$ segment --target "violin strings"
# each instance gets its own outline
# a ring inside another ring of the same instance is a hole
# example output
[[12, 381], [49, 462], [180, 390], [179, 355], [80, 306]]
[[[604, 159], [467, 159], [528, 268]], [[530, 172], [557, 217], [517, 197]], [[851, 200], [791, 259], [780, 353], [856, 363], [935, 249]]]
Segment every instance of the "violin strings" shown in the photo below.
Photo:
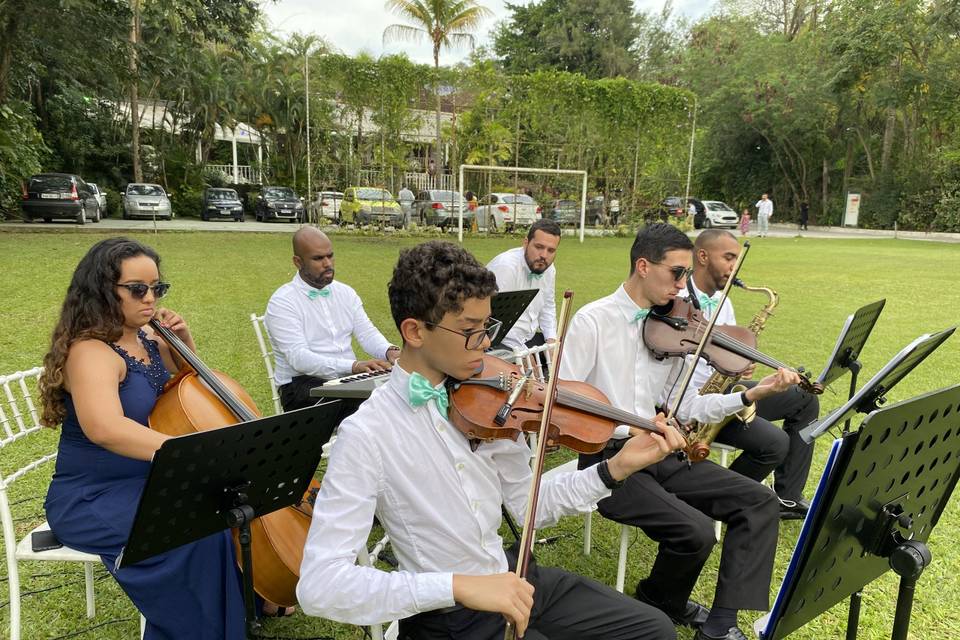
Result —
[[621, 421], [622, 423], [649, 428], [655, 426], [651, 421], [622, 410], [617, 409], [601, 402], [576, 393], [560, 389], [558, 393], [558, 400], [565, 405]]
[[[738, 354], [753, 359], [772, 368], [786, 368], [791, 369], [787, 365], [770, 357], [766, 354], [735, 339], [721, 332], [714, 332], [711, 336], [711, 340], [720, 346], [729, 348], [736, 353], [738, 348], [742, 353]], [[695, 336], [700, 334], [702, 323], [695, 324]]]

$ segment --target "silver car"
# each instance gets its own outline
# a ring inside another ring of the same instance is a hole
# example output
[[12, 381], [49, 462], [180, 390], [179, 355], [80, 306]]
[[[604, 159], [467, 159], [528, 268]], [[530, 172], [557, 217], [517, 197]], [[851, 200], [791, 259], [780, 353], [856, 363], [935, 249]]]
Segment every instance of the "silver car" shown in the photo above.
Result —
[[102, 190], [94, 183], [87, 183], [96, 196], [100, 209], [99, 216], [106, 215], [107, 209], [107, 199], [106, 192]]
[[344, 194], [337, 191], [321, 191], [310, 205], [310, 218], [319, 222], [323, 219], [327, 219], [335, 223], [339, 223], [340, 219], [340, 207]]
[[469, 228], [472, 223], [474, 213], [463, 200], [459, 192], [448, 190], [425, 190], [418, 193], [412, 207], [413, 217], [420, 226], [438, 226], [442, 228], [455, 227], [458, 223], [460, 207], [463, 211], [464, 226]]
[[123, 195], [123, 218], [128, 219], [138, 217], [172, 219], [174, 215], [169, 198], [162, 187], [156, 184], [142, 183], [129, 183]]

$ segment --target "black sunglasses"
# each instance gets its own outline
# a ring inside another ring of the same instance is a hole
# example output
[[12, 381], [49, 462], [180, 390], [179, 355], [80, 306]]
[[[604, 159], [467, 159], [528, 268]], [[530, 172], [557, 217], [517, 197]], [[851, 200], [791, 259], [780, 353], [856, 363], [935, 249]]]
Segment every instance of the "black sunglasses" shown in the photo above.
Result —
[[142, 283], [118, 283], [117, 286], [126, 288], [134, 299], [139, 300], [143, 299], [149, 290], [153, 291], [155, 297], [159, 299], [165, 296], [171, 287], [170, 283], [161, 282], [154, 285], [149, 285]]
[[465, 348], [468, 350], [477, 350], [481, 348], [485, 339], [494, 340], [502, 325], [502, 322], [493, 318], [490, 318], [484, 328], [467, 332], [463, 332], [445, 327], [435, 323], [424, 321], [424, 324], [463, 336], [465, 339]]
[[[679, 266], [668, 267], [673, 277], [675, 282], [678, 282], [685, 278], [688, 278], [694, 271], [693, 267], [684, 267], [677, 265]], [[661, 265], [667, 266], [663, 263], [650, 261], [650, 264]]]

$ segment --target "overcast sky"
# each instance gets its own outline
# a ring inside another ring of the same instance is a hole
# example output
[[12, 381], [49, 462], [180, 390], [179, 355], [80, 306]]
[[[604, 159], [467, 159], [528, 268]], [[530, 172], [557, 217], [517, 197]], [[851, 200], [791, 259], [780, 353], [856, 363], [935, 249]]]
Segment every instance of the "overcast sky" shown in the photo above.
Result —
[[[384, 28], [391, 24], [403, 22], [400, 18], [386, 12], [383, 0], [279, 0], [275, 2], [264, 2], [263, 9], [269, 22], [275, 30], [287, 34], [294, 32], [313, 33], [321, 36], [342, 52], [352, 55], [364, 50], [376, 57], [383, 53], [405, 52], [413, 61], [432, 63], [431, 49], [427, 44], [393, 43], [384, 48], [381, 43]], [[674, 16], [682, 15], [695, 20], [705, 14], [713, 4], [713, 0], [673, 0]], [[479, 30], [478, 45], [489, 44], [488, 35], [494, 24], [508, 15], [503, 0], [479, 0], [480, 4], [489, 8], [495, 15]], [[660, 12], [664, 0], [633, 0], [638, 10], [649, 12]], [[468, 53], [464, 50], [455, 49], [441, 53], [441, 64], [450, 64], [463, 59]], [[522, 3], [526, 0], [514, 0], [514, 4]]]

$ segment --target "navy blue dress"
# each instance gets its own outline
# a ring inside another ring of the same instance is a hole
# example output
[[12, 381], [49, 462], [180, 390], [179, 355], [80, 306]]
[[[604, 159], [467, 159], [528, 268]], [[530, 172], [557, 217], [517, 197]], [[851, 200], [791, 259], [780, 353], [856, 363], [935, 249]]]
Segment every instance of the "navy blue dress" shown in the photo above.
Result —
[[[65, 393], [66, 417], [63, 422], [55, 473], [47, 494], [45, 506], [48, 521], [59, 540], [70, 547], [100, 556], [104, 564], [147, 620], [145, 636], [146, 640], [231, 640], [244, 638], [244, 613], [239, 573], [230, 532], [224, 531], [120, 570], [114, 568], [115, 561], [128, 537], [150, 464], [113, 453], [90, 441], [81, 430], [71, 396]], [[110, 345], [126, 361], [127, 373], [119, 388], [119, 396], [125, 416], [144, 426], [169, 375], [162, 362], [157, 345], [141, 331], [139, 337], [149, 355], [149, 364], [138, 360], [116, 345]]]

